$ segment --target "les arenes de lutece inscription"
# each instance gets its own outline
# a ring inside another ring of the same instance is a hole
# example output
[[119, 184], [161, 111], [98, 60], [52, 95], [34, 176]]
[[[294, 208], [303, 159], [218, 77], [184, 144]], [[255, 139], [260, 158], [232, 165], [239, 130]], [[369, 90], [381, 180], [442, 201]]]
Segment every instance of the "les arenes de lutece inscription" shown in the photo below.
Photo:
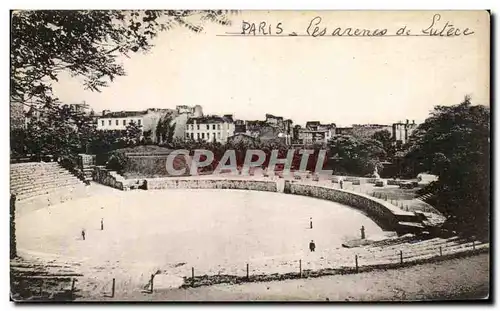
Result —
[[442, 18], [441, 14], [434, 14], [428, 23], [426, 27], [419, 29], [412, 29], [406, 25], [401, 25], [401, 27], [393, 29], [381, 28], [376, 28], [370, 29], [366, 28], [346, 27], [333, 27], [324, 23], [322, 16], [316, 16], [310, 20], [304, 30], [288, 30], [285, 22], [280, 22], [273, 24], [266, 21], [242, 21], [241, 29], [241, 33], [228, 33], [225, 35], [242, 36], [302, 36], [321, 37], [325, 36], [344, 37], [379, 37], [412, 36], [455, 37], [473, 35], [474, 31], [465, 25], [455, 25], [452, 21]]

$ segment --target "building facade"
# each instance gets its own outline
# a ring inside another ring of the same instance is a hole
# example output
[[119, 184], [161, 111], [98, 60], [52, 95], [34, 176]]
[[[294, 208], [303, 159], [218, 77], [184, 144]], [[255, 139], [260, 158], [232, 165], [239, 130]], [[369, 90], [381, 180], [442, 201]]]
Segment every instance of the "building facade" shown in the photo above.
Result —
[[110, 130], [119, 131], [124, 131], [131, 122], [141, 127], [142, 132], [147, 133], [153, 142], [162, 143], [166, 143], [161, 139], [161, 135], [157, 135], [157, 129], [158, 123], [166, 118], [170, 118], [170, 125], [175, 125], [174, 132], [172, 138], [184, 138], [188, 119], [194, 117], [202, 117], [203, 115], [202, 107], [198, 105], [194, 106], [179, 105], [174, 109], [152, 108], [142, 111], [126, 111], [112, 112], [108, 110], [104, 110], [101, 116], [97, 118], [97, 129], [106, 131]]
[[396, 143], [397, 144], [406, 144], [418, 125], [419, 124], [416, 124], [414, 119], [411, 124], [407, 118], [406, 123], [401, 122], [401, 121], [392, 125], [392, 135], [393, 139]]
[[130, 123], [134, 123], [139, 126], [144, 127], [147, 111], [126, 111], [112, 112], [104, 110], [101, 117], [98, 118], [97, 129], [106, 131], [109, 130], [121, 131], [125, 131], [127, 127]]
[[243, 133], [258, 140], [262, 141], [278, 139], [282, 140], [286, 144], [292, 144], [293, 128], [292, 129], [293, 121], [289, 119], [285, 119], [280, 116], [275, 116], [270, 114], [266, 114], [266, 120], [246, 120], [248, 121], [238, 120], [235, 122], [236, 128], [235, 133]]
[[207, 116], [189, 118], [187, 121], [185, 133], [185, 139], [200, 140], [208, 142], [215, 142], [226, 143], [229, 137], [233, 136], [235, 132], [235, 124], [232, 115], [217, 116], [213, 115]]
[[308, 121], [304, 129], [299, 125], [295, 126], [293, 130], [294, 138], [294, 144], [301, 145], [306, 145], [321, 144], [326, 145], [330, 139], [334, 137], [336, 130], [336, 126], [334, 123], [328, 124], [322, 124], [318, 121]]

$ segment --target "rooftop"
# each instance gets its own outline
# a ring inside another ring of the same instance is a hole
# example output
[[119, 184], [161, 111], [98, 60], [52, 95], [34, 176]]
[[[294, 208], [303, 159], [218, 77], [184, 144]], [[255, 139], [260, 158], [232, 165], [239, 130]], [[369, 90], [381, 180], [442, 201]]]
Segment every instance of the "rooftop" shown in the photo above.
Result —
[[204, 116], [195, 118], [194, 117], [187, 120], [187, 124], [192, 124], [196, 122], [198, 124], [223, 123], [225, 122], [229, 123], [233, 123], [233, 120], [231, 115], [226, 115], [222, 117], [221, 116], [211, 115], [206, 115], [208, 116]]
[[105, 114], [103, 114], [102, 118], [122, 118], [133, 117], [142, 116], [148, 113], [146, 112], [148, 111], [119, 111], [117, 112], [109, 112]]

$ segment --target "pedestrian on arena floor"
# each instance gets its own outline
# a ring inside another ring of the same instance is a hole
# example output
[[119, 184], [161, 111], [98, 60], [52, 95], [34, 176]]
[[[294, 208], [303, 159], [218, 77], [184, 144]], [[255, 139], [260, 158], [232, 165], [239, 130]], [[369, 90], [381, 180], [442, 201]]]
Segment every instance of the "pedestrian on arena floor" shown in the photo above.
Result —
[[315, 252], [316, 245], [315, 244], [313, 240], [311, 240], [311, 242], [309, 244], [309, 248], [311, 252]]
[[81, 234], [82, 236], [82, 240], [85, 240], [85, 229], [82, 229]]
[[101, 218], [101, 231], [102, 231], [104, 227], [103, 222], [103, 218]]
[[361, 239], [365, 239], [365, 229], [363, 225], [360, 230], [361, 232]]
[[312, 217], [310, 217], [310, 229], [312, 229], [313, 228]]

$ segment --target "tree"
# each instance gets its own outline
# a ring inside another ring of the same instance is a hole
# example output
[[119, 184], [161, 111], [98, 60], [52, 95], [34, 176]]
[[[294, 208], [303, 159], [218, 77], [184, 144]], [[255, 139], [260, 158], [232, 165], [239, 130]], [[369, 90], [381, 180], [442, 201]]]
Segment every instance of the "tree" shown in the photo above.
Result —
[[126, 145], [129, 146], [138, 145], [141, 140], [143, 134], [142, 130], [142, 126], [132, 121], [126, 126], [125, 135]]
[[[147, 10], [143, 11], [112, 11], [108, 10], [78, 11], [37, 10], [35, 11], [14, 11], [11, 15], [10, 93], [11, 105], [24, 105], [40, 114], [40, 118], [29, 123], [26, 130], [15, 131], [10, 138], [21, 142], [12, 144], [12, 155], [25, 153], [61, 155], [71, 155], [97, 148], [107, 149], [116, 143], [123, 144], [115, 134], [97, 133], [92, 121], [92, 116], [85, 116], [74, 113], [66, 106], [60, 104], [52, 89], [52, 83], [57, 82], [60, 74], [66, 72], [82, 80], [84, 88], [94, 91], [100, 91], [117, 77], [126, 73], [117, 56], [149, 51], [153, 46], [151, 41], [161, 31], [171, 29], [176, 26], [182, 26], [196, 32], [201, 31], [203, 22], [210, 21], [225, 25], [231, 24], [228, 16], [237, 11], [174, 11], [170, 10], [162, 11]], [[102, 146], [95, 140], [95, 136], [106, 138]]]
[[435, 207], [448, 217], [447, 225], [454, 229], [464, 233], [484, 236], [488, 235], [490, 191], [490, 169], [489, 165], [490, 155], [490, 113], [489, 108], [482, 106], [473, 106], [469, 97], [466, 97], [461, 104], [452, 106], [436, 106], [430, 117], [416, 129], [411, 141], [412, 145], [407, 155], [408, 162], [413, 162], [413, 166], [439, 176], [439, 180], [422, 191], [426, 192], [432, 191], [435, 195]]
[[[60, 72], [68, 72], [73, 76], [81, 78], [86, 89], [97, 91], [106, 86], [117, 77], [125, 74], [125, 70], [119, 62], [116, 56], [148, 51], [152, 46], [151, 41], [160, 31], [170, 29], [176, 26], [183, 26], [195, 32], [201, 31], [203, 21], [211, 21], [226, 25], [231, 24], [228, 15], [237, 12], [220, 10], [194, 11], [151, 10], [139, 11], [83, 10], [77, 11], [35, 10], [33, 11], [13, 11], [11, 15], [11, 45], [10, 66], [11, 102], [31, 106], [46, 107], [57, 102], [57, 97], [53, 94], [51, 82], [57, 81]], [[200, 18], [196, 23], [191, 20], [193, 16]]]
[[68, 157], [75, 154], [85, 152], [88, 144], [92, 138], [95, 128], [91, 121], [91, 117], [75, 111], [68, 105], [58, 105], [51, 108], [50, 113], [43, 113], [28, 123], [26, 129], [16, 129], [11, 132], [11, 136], [13, 140], [22, 139], [22, 142], [14, 142], [12, 152], [19, 155], [32, 154], [39, 157], [45, 155], [52, 155], [56, 157]]
[[329, 154], [337, 161], [334, 165], [333, 170], [336, 172], [364, 176], [373, 173], [375, 167], [381, 168], [380, 160], [386, 156], [386, 155], [381, 142], [373, 139], [365, 139], [352, 136], [336, 136], [329, 141]]
[[88, 151], [90, 153], [100, 155], [106, 154], [114, 149], [118, 149], [127, 147], [127, 143], [125, 139], [124, 140], [125, 135], [126, 135], [124, 131], [104, 131], [100, 130], [95, 132], [95, 135], [89, 144]]
[[174, 134], [175, 134], [175, 128], [176, 124], [175, 123], [171, 124], [173, 119], [171, 115], [166, 115], [160, 119], [157, 125], [156, 130], [156, 141], [160, 144], [171, 142], [172, 142]]
[[381, 130], [374, 133], [371, 138], [378, 141], [382, 144], [382, 147], [386, 153], [387, 158], [391, 158], [393, 157], [395, 152], [395, 148], [391, 137], [391, 133], [387, 130]]

